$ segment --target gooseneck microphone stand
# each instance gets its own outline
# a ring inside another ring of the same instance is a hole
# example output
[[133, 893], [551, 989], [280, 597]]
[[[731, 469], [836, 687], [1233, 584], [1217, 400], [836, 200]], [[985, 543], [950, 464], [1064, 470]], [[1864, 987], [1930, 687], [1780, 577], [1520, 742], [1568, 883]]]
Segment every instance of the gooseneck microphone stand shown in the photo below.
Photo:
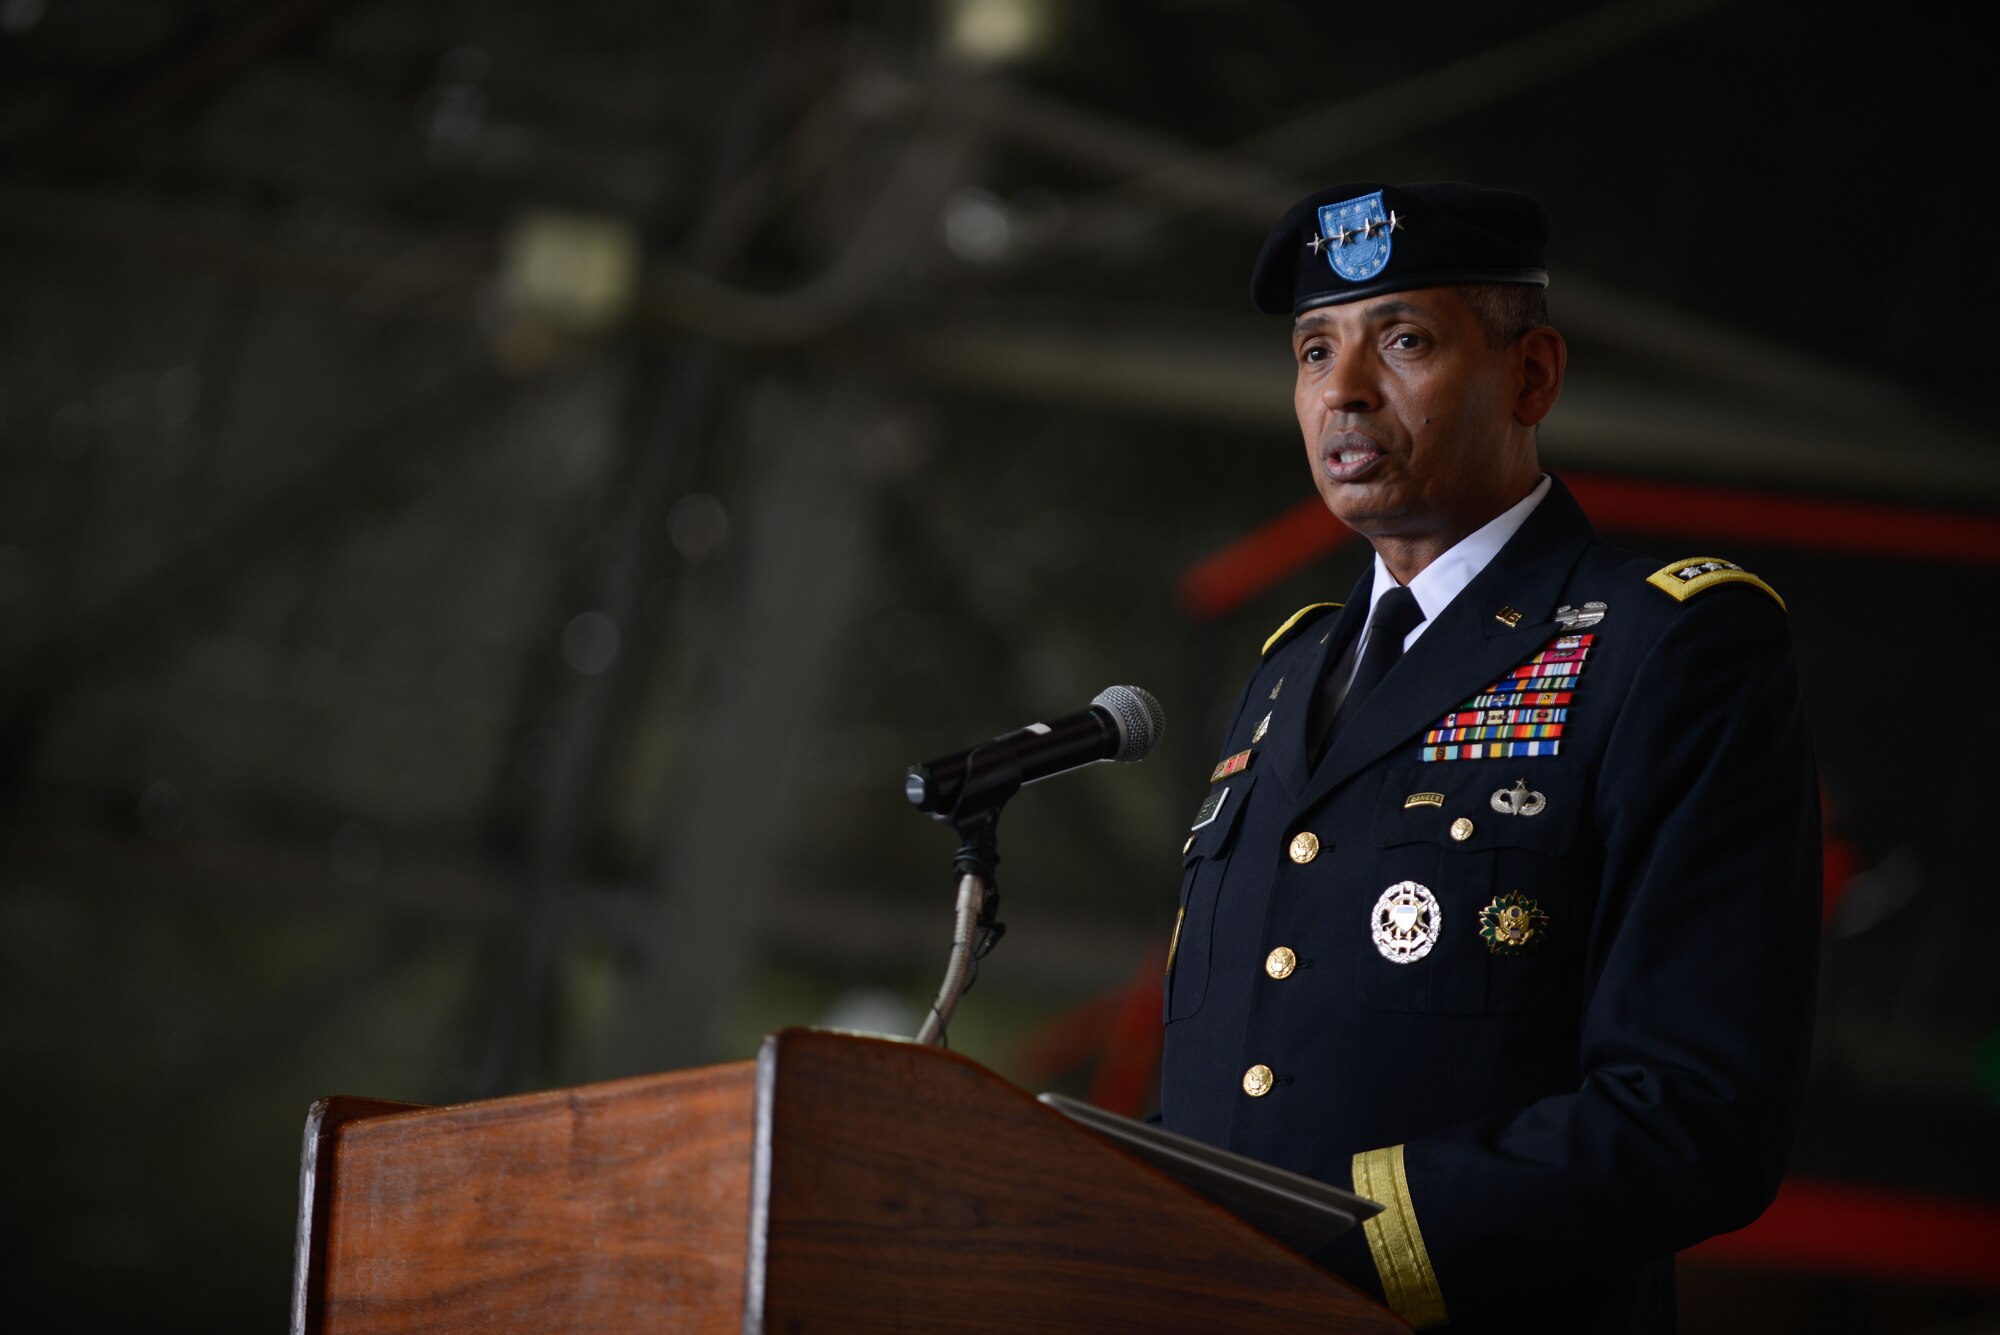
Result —
[[945, 1046], [947, 1026], [959, 1001], [974, 980], [977, 961], [990, 952], [1006, 930], [997, 920], [999, 900], [997, 885], [997, 824], [1003, 806], [1021, 788], [1019, 764], [997, 764], [987, 771], [980, 762], [982, 746], [967, 755], [967, 774], [982, 776], [976, 786], [969, 780], [952, 809], [933, 816], [953, 828], [962, 842], [951, 863], [957, 891], [953, 938], [945, 977], [915, 1040], [921, 1043]]

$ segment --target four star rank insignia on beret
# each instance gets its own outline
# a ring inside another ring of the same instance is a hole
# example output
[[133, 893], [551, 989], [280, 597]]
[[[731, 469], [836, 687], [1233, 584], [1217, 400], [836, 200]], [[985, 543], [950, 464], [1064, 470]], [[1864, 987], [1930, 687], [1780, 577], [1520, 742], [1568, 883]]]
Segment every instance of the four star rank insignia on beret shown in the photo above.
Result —
[[1354, 283], [1377, 276], [1387, 265], [1393, 249], [1393, 233], [1402, 230], [1403, 220], [1388, 211], [1380, 190], [1353, 199], [1320, 205], [1317, 213], [1320, 235], [1307, 244], [1317, 253], [1323, 253], [1337, 275]]

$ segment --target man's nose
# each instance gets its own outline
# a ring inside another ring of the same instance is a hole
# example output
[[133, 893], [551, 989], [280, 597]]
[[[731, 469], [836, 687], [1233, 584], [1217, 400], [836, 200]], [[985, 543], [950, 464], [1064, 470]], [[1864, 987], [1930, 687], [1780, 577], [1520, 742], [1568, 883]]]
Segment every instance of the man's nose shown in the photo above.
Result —
[[1338, 357], [1322, 391], [1324, 404], [1332, 410], [1342, 412], [1368, 412], [1379, 406], [1379, 367], [1364, 351]]

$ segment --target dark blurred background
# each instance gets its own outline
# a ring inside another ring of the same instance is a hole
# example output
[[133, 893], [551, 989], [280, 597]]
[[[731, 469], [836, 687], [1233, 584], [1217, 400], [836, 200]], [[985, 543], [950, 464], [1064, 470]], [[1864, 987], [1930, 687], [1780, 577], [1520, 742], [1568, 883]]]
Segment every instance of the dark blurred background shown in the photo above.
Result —
[[[1102, 766], [1021, 795], [1003, 833], [1006, 940], [959, 1011], [952, 1045], [1020, 1082], [1144, 1108], [1181, 841], [1231, 703], [1265, 635], [1297, 605], [1345, 591], [1365, 551], [1311, 514], [1283, 326], [1249, 312], [1247, 272], [1269, 222], [1305, 190], [1344, 179], [1473, 179], [1535, 192], [1555, 214], [1553, 312], [1572, 342], [1570, 388], [1543, 436], [1547, 463], [1601, 498], [1600, 527], [1642, 551], [1734, 557], [1785, 593], [1802, 656], [1830, 811], [1823, 1025], [1812, 1104], [1789, 1193], [1761, 1226], [1687, 1258], [1689, 1330], [2000, 1331], [2000, 1230], [2000, 915], [1992, 865], [2000, 439], [1992, 422], [1991, 71], [1959, 11], [1857, 4], [943, 0], [896, 5], [608, 0], [0, 0], [0, 1064], [6, 1075], [0, 1282], [39, 1330], [263, 1331], [285, 1318], [299, 1130], [309, 1102], [331, 1091], [439, 1103], [749, 1056], [768, 1029], [818, 1022], [911, 1033], [945, 963], [953, 838], [904, 804], [902, 768], [1134, 682], [1163, 699], [1168, 741], [1143, 767]], [[1525, 1258], [1536, 1283], [1560, 1283], [1559, 1258]]]

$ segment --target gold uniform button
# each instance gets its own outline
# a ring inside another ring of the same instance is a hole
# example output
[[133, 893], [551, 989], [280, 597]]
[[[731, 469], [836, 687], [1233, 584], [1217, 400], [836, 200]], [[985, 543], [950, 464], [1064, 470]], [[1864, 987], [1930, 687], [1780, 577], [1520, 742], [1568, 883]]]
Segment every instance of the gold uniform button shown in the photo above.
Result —
[[1270, 951], [1265, 962], [1265, 971], [1271, 978], [1283, 980], [1293, 973], [1297, 965], [1297, 957], [1289, 947], [1279, 946]]
[[1450, 837], [1455, 841], [1463, 842], [1471, 837], [1475, 828], [1473, 821], [1465, 817], [1455, 819], [1449, 829]]
[[1183, 852], [1184, 858], [1191, 849], [1194, 840], [1194, 836], [1190, 835], [1184, 844]]
[[1254, 1098], [1265, 1096], [1275, 1086], [1275, 1075], [1269, 1066], [1260, 1063], [1252, 1066], [1243, 1074], [1242, 1085], [1245, 1093]]
[[1294, 863], [1303, 865], [1314, 860], [1320, 851], [1320, 842], [1316, 835], [1309, 831], [1302, 831], [1293, 838], [1289, 847], [1289, 857]]

